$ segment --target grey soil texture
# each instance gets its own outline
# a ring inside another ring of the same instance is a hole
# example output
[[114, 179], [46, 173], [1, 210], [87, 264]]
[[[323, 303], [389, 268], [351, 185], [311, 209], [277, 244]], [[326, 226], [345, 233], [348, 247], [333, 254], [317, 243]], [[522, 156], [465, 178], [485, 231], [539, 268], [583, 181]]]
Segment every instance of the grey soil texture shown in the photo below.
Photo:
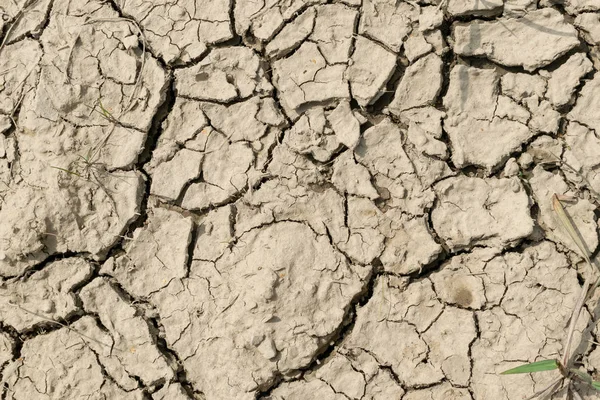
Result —
[[[521, 364], [562, 355], [567, 324], [583, 280], [595, 272], [585, 265], [576, 244], [562, 227], [550, 202], [554, 193], [575, 198], [564, 206], [592, 254], [598, 249], [598, 194], [600, 190], [600, 2], [596, 0], [417, 0], [0, 0], [0, 400], [193, 400], [514, 400], [526, 398], [556, 378], [558, 371], [529, 375], [500, 376], [499, 372]], [[600, 310], [597, 295], [588, 300], [576, 325], [577, 367], [600, 380]], [[589, 400], [600, 396], [580, 388]]]

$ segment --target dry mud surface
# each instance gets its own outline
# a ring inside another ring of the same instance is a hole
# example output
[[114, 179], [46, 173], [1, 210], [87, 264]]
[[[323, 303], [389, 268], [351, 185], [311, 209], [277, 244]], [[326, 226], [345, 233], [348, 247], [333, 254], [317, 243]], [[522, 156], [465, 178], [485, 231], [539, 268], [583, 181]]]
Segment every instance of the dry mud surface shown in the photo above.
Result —
[[[568, 319], [584, 277], [589, 275], [577, 248], [555, 217], [550, 198], [555, 193], [578, 198], [566, 207], [592, 253], [598, 248], [597, 197], [600, 187], [600, 1], [596, 0], [445, 0], [361, 0], [1, 0], [0, 9], [0, 399], [305, 400], [517, 400], [529, 396], [555, 378], [556, 371], [537, 375], [501, 376], [497, 373], [523, 363], [561, 355]], [[600, 379], [596, 297], [589, 300], [577, 325], [578, 367]]]

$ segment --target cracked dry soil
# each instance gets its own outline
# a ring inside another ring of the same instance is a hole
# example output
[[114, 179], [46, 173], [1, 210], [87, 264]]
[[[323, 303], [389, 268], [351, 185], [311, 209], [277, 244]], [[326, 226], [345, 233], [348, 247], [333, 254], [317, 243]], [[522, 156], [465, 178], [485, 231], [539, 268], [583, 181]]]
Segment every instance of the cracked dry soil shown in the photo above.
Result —
[[[520, 364], [561, 355], [567, 322], [587, 270], [576, 246], [557, 221], [550, 202], [554, 193], [578, 197], [567, 209], [592, 253], [598, 248], [597, 197], [600, 187], [600, 6], [599, 0], [446, 0], [332, 0], [0, 0], [0, 399], [305, 400], [517, 400], [537, 392], [555, 378], [554, 373], [500, 377], [499, 372]], [[596, 296], [588, 301], [577, 326], [578, 366], [600, 379], [599, 313]]]

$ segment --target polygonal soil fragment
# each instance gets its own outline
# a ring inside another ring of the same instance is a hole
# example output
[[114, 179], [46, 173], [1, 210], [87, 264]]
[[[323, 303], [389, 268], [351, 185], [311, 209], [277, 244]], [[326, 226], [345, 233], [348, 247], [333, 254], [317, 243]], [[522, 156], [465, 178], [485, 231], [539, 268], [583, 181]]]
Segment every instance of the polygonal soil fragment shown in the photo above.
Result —
[[[18, 400], [33, 399], [76, 399], [74, 398], [141, 400], [145, 398], [143, 392], [134, 386], [124, 390], [110, 375], [106, 377], [106, 370], [96, 352], [98, 347], [106, 353], [110, 352], [112, 344], [105, 334], [91, 317], [84, 317], [67, 328], [66, 327], [47, 334], [37, 336], [26, 341], [21, 350], [21, 357], [8, 365], [3, 374], [3, 383], [0, 394], [8, 395], [10, 399]], [[114, 349], [114, 353], [120, 355], [122, 350]]]
[[470, 165], [475, 165], [485, 167], [487, 171], [491, 171], [497, 167], [509, 157], [511, 153], [521, 148], [522, 144], [533, 136], [532, 132], [522, 123], [501, 118], [494, 118], [490, 121], [475, 120], [469, 118], [454, 126], [450, 125], [446, 128], [451, 139], [453, 151], [452, 160], [456, 166], [460, 168]]
[[396, 90], [394, 99], [388, 108], [392, 114], [397, 115], [402, 111], [414, 108], [433, 104], [437, 98], [442, 86], [442, 61], [440, 57], [435, 54], [430, 54], [418, 60], [407, 68]]
[[315, 23], [316, 13], [315, 8], [311, 7], [303, 12], [291, 22], [285, 25], [283, 29], [267, 44], [265, 48], [267, 56], [271, 58], [277, 58], [285, 56], [300, 45], [312, 32]]
[[373, 186], [370, 181], [371, 177], [368, 170], [363, 166], [357, 163], [350, 152], [346, 152], [337, 157], [333, 165], [332, 183], [339, 191], [353, 195], [375, 199], [379, 197], [377, 190]]
[[390, 120], [386, 119], [365, 131], [358, 146], [355, 151], [357, 161], [366, 166], [370, 170], [384, 175], [394, 179], [403, 174], [409, 173], [414, 171], [412, 164], [403, 148], [402, 134], [398, 126]]
[[600, 41], [600, 25], [598, 24], [600, 21], [600, 15], [597, 13], [588, 12], [579, 14], [575, 19], [574, 23], [576, 27], [580, 29], [583, 37], [590, 45], [597, 45]]
[[408, 123], [407, 137], [409, 141], [417, 147], [423, 154], [436, 157], [444, 160], [448, 158], [448, 153], [446, 144], [440, 140], [442, 137], [442, 118], [446, 116], [445, 112], [440, 111], [433, 107], [422, 107], [408, 110], [400, 114], [400, 118], [406, 123]]
[[281, 222], [254, 229], [239, 236], [236, 242], [216, 262], [194, 261], [189, 279], [174, 281], [165, 289], [154, 295], [152, 301], [158, 309], [165, 330], [167, 343], [184, 362], [188, 378], [192, 384], [212, 399], [254, 399], [254, 392], [271, 386], [276, 373], [291, 375], [298, 369], [307, 366], [328, 342], [343, 320], [348, 306], [355, 296], [363, 290], [364, 282], [369, 272], [367, 268], [352, 266], [332, 247], [326, 236], [315, 234], [307, 225], [294, 222]]
[[448, 114], [445, 126], [451, 141], [453, 150], [452, 161], [458, 167], [473, 165], [483, 166], [490, 172], [508, 158], [510, 153], [520, 148], [525, 141], [534, 135], [525, 124], [509, 119], [494, 117], [495, 112], [506, 110], [509, 115], [508, 104], [498, 111], [498, 106], [506, 103], [499, 102], [498, 91], [498, 76], [494, 70], [473, 68], [462, 65], [455, 65], [450, 74], [450, 83], [444, 101]]
[[501, 90], [503, 94], [508, 96], [517, 102], [521, 103], [528, 98], [532, 97], [543, 98], [547, 88], [547, 81], [541, 76], [536, 74], [520, 73], [506, 73], [501, 78]]
[[581, 79], [593, 69], [593, 63], [582, 53], [576, 53], [557, 69], [553, 71], [551, 77], [548, 81], [547, 97], [552, 104], [556, 107], [560, 107], [570, 103], [573, 94]]
[[596, 12], [600, 11], [600, 2], [597, 0], [566, 0], [564, 5], [566, 12], [572, 15], [577, 14], [584, 12], [594, 11]]
[[[284, 138], [284, 143], [291, 149], [300, 154], [309, 154], [317, 160], [323, 162], [329, 161], [340, 146], [337, 136], [327, 125], [326, 113], [322, 107], [312, 107], [303, 114], [286, 134]], [[335, 123], [335, 111], [333, 112], [334, 123], [339, 133], [344, 128]], [[344, 133], [355, 134], [356, 130]], [[354, 119], [354, 115], [350, 115], [350, 118]], [[350, 111], [348, 106], [345, 111]], [[352, 120], [346, 122], [352, 123]], [[342, 109], [337, 111], [344, 111]]]
[[411, 4], [404, 2], [398, 2], [394, 0], [364, 0], [362, 6], [362, 14], [358, 28], [358, 32], [364, 36], [376, 40], [395, 52], [399, 51], [406, 36], [410, 33], [412, 22], [418, 19], [419, 12], [418, 8]]
[[67, 318], [78, 310], [75, 297], [71, 290], [90, 276], [92, 272], [92, 266], [80, 258], [70, 258], [54, 262], [29, 276], [25, 280], [7, 281], [0, 288], [0, 319], [3, 324], [10, 326], [19, 331], [29, 330], [37, 325]]
[[[109, 346], [102, 346], [97, 342], [90, 343], [109, 374], [123, 387], [133, 388], [137, 386], [137, 377], [146, 387], [170, 380], [174, 375], [173, 371], [164, 355], [159, 351], [153, 338], [147, 321], [140, 316], [138, 310], [127, 302], [107, 278], [97, 278], [82, 289], [80, 294], [84, 308], [87, 312], [97, 314], [102, 324], [106, 327], [107, 332], [102, 334], [109, 337], [104, 342], [109, 339]], [[114, 354], [111, 350], [114, 346], [117, 350]]]
[[[185, 186], [188, 182], [200, 176], [203, 157], [202, 153], [186, 149], [182, 149], [171, 159], [158, 165], [152, 173], [152, 184], [150, 189], [150, 193], [172, 201], [177, 200]], [[178, 170], [178, 174], [173, 172]]]
[[382, 220], [380, 229], [387, 239], [385, 243], [385, 249], [381, 255], [380, 259], [385, 270], [394, 273], [406, 275], [419, 271], [425, 266], [434, 261], [442, 252], [442, 247], [434, 239], [427, 225], [427, 221], [426, 217], [411, 217], [401, 213], [397, 209], [392, 209], [387, 212]]
[[[510, 252], [497, 256], [492, 262], [498, 259], [501, 264], [499, 271], [505, 270], [509, 273], [505, 280], [506, 291], [502, 297], [501, 305], [475, 312], [480, 334], [472, 345], [473, 373], [471, 386], [476, 398], [491, 398], [504, 400], [524, 398], [544, 388], [559, 375], [555, 372], [536, 374], [534, 378], [529, 375], [502, 376], [500, 372], [525, 363], [545, 359], [552, 359], [562, 353], [566, 327], [580, 289], [575, 269], [571, 268], [565, 256], [557, 251], [551, 242], [543, 241], [533, 246], [525, 248], [524, 252]], [[584, 310], [578, 321], [575, 332], [574, 343], [580, 343], [582, 338], [581, 333], [589, 322], [589, 314]], [[470, 269], [471, 262], [467, 262], [464, 266]]]
[[446, 179], [434, 186], [439, 200], [432, 212], [431, 217], [434, 228], [439, 235], [453, 251], [472, 247], [478, 245], [488, 246], [501, 249], [507, 246], [513, 246], [520, 240], [530, 235], [533, 231], [533, 222], [529, 214], [529, 199], [527, 193], [518, 179], [497, 178], [484, 179], [472, 177], [459, 176]]
[[316, 7], [317, 15], [312, 33], [310, 36], [311, 41], [317, 43], [320, 52], [324, 57], [327, 64], [332, 65], [338, 63], [345, 63], [350, 55], [350, 51], [352, 43], [352, 37], [354, 32], [354, 28], [358, 15], [357, 11], [341, 4], [331, 4]]
[[[453, 24], [454, 50], [458, 55], [469, 56], [484, 56], [500, 64], [508, 66], [520, 66], [529, 72], [547, 65], [579, 44], [577, 32], [572, 25], [566, 23], [559, 11], [549, 8], [532, 11], [519, 18], [500, 18], [494, 21], [483, 21], [477, 20], [467, 23], [460, 22]], [[513, 51], [518, 47], [520, 51]]]
[[187, 270], [188, 248], [192, 233], [192, 221], [176, 212], [158, 208], [148, 209], [148, 220], [145, 226], [136, 230], [131, 239], [124, 244], [125, 255], [113, 259], [109, 259], [103, 266], [100, 272], [115, 277], [128, 293], [139, 298], [146, 297], [168, 285], [172, 279], [185, 277]]
[[346, 75], [350, 85], [352, 96], [363, 108], [374, 102], [382, 95], [388, 81], [394, 72], [396, 63], [396, 55], [387, 50], [377, 43], [362, 36], [357, 36], [354, 45], [355, 46]]
[[415, 61], [422, 56], [432, 51], [433, 47], [425, 38], [420, 32], [418, 33], [413, 32], [406, 41], [404, 46], [405, 54], [408, 59], [411, 63]]
[[358, 145], [360, 137], [360, 123], [354, 115], [348, 101], [341, 101], [335, 109], [327, 115], [327, 119], [336, 137], [337, 141], [343, 144], [348, 148], [353, 149]]

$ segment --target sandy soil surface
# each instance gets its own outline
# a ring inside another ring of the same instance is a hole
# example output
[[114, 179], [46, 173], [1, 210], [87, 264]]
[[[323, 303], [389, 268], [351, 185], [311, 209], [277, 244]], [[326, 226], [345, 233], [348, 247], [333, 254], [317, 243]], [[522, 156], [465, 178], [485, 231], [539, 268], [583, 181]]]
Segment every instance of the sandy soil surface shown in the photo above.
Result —
[[[566, 208], [592, 253], [598, 248], [596, 194], [600, 189], [600, 8], [599, 0], [449, 0], [445, 1], [355, 0], [0, 0], [0, 399], [303, 400], [516, 400], [531, 395], [556, 377], [557, 371], [534, 375], [501, 376], [497, 373], [520, 364], [561, 355], [568, 320], [584, 278], [593, 273], [582, 261], [579, 250], [557, 220], [550, 201], [553, 193], [576, 197]], [[577, 325], [578, 367], [600, 379], [596, 297], [589, 299]]]

